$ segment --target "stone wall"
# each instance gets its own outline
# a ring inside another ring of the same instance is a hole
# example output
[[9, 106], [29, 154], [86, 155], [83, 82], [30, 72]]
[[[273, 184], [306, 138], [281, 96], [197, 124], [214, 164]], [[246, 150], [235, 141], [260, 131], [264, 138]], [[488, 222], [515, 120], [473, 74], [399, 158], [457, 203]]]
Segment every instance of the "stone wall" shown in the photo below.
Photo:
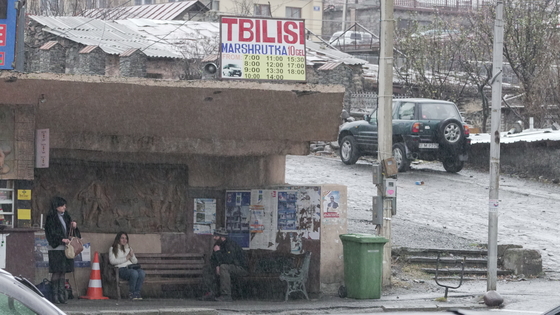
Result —
[[120, 75], [124, 77], [146, 77], [146, 68], [147, 58], [145, 54], [139, 50], [135, 50], [132, 54], [124, 56], [122, 55], [120, 56], [119, 63]]
[[[508, 144], [501, 143], [500, 148], [500, 168], [501, 174], [509, 174], [517, 176], [537, 179], [545, 181], [551, 181], [560, 179], [560, 165], [557, 160], [560, 155], [560, 141], [536, 141], [534, 142], [519, 142]], [[475, 168], [483, 170], [489, 170], [489, 158], [490, 144], [473, 144], [469, 156], [469, 160], [466, 165]]]
[[339, 84], [345, 86], [345, 91], [343, 103], [343, 108], [350, 112], [351, 104], [351, 94], [357, 92], [362, 92], [364, 85], [364, 79], [362, 75], [363, 71], [361, 65], [348, 65], [342, 64], [331, 70], [316, 70], [321, 66], [320, 64], [313, 67], [307, 67], [307, 79], [309, 84], [324, 84], [328, 85], [335, 84]]

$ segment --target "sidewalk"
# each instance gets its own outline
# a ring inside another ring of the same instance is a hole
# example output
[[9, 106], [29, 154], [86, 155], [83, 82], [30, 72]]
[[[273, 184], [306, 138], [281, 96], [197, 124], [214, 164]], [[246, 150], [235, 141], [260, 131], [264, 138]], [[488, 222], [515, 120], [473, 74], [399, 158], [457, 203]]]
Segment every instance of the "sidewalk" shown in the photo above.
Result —
[[[286, 302], [282, 300], [236, 300], [232, 302], [208, 302], [191, 299], [153, 299], [147, 298], [141, 301], [118, 300], [69, 300], [67, 304], [58, 306], [69, 315], [90, 315], [94, 314], [113, 315], [129, 314], [142, 315], [192, 314], [203, 315], [261, 314], [265, 313], [280, 314], [311, 314], [315, 313], [346, 314], [369, 312], [373, 313], [403, 311], [442, 311], [450, 309], [488, 309], [481, 300], [486, 291], [486, 281], [470, 281], [462, 285], [459, 289], [449, 290], [447, 302], [440, 302], [435, 300], [444, 296], [444, 289], [433, 292], [419, 293], [415, 290], [404, 291], [396, 293], [392, 292], [377, 299], [358, 300], [330, 295], [325, 295], [308, 301], [304, 299], [291, 299]], [[504, 299], [502, 309], [520, 311], [526, 310], [533, 314], [545, 311], [560, 304], [560, 281], [548, 279], [532, 279], [527, 281], [504, 281], [498, 283], [498, 291]]]

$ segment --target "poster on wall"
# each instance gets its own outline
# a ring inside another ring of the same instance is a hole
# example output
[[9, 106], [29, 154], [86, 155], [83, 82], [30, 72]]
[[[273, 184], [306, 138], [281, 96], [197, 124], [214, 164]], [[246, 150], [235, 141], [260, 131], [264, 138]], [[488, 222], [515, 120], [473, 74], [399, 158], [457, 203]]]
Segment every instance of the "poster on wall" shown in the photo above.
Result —
[[296, 207], [297, 197], [297, 191], [278, 191], [278, 229], [281, 231], [297, 231], [297, 211]]
[[0, 106], [0, 175], [2, 179], [16, 179], [15, 164], [15, 145], [14, 130], [15, 126], [14, 119], [14, 112], [11, 108]]
[[321, 205], [321, 190], [319, 186], [303, 187], [291, 187], [282, 187], [282, 190], [278, 191], [278, 225], [279, 235], [283, 242], [289, 242], [292, 253], [298, 254], [302, 252], [303, 239], [311, 239], [316, 240], [320, 239]]
[[216, 218], [216, 199], [210, 198], [194, 198], [194, 223], [193, 227], [195, 234], [199, 234], [212, 235], [215, 228]]
[[325, 193], [323, 199], [323, 214], [325, 218], [339, 218], [340, 216], [339, 210], [340, 196], [340, 192], [338, 191], [325, 191]]
[[245, 190], [239, 191], [226, 191], [225, 218], [225, 227], [229, 234], [229, 238], [235, 241], [244, 248], [249, 248], [250, 244], [250, 226], [249, 222], [250, 218], [251, 191]]
[[251, 228], [250, 249], [262, 249], [275, 250], [277, 246], [275, 238], [276, 238], [277, 226], [277, 192], [274, 190], [253, 190], [251, 194]]
[[[34, 254], [35, 266], [38, 268], [49, 268], [48, 251], [48, 243], [46, 239], [45, 233], [35, 233], [35, 245]], [[80, 267], [87, 268], [91, 267], [91, 262], [92, 258], [91, 251], [91, 243], [83, 243], [84, 250], [80, 254], [75, 257], [74, 262], [74, 267]]]

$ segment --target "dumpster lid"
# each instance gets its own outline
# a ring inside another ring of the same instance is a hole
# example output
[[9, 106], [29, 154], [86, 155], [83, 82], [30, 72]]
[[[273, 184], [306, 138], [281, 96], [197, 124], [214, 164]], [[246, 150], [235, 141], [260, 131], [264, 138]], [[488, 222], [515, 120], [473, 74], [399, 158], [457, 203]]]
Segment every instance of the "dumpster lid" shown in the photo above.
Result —
[[387, 243], [389, 240], [381, 236], [374, 235], [368, 234], [355, 233], [353, 234], [343, 234], [339, 235], [340, 239], [344, 242], [345, 241], [359, 243]]

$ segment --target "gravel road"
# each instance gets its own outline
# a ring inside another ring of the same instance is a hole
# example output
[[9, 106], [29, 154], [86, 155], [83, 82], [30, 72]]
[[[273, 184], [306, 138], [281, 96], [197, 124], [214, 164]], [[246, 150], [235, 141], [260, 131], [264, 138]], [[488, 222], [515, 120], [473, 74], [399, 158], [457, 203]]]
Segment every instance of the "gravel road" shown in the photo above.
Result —
[[[446, 173], [439, 162], [424, 162], [412, 166], [411, 171], [398, 174], [397, 195], [397, 213], [392, 220], [392, 246], [435, 248], [467, 248], [481, 244], [486, 244], [488, 237], [489, 173], [466, 169], [456, 174]], [[558, 185], [507, 176], [500, 177], [498, 233], [498, 244], [514, 244], [540, 251], [543, 259], [543, 268], [548, 273], [556, 273], [560, 271], [560, 247], [556, 245], [560, 231], [560, 198]], [[317, 184], [339, 184], [348, 186], [348, 200], [347, 209], [349, 233], [375, 233], [374, 227], [371, 223], [372, 214], [371, 205], [372, 196], [376, 195], [376, 189], [372, 182], [371, 163], [362, 159], [355, 165], [345, 165], [336, 157], [310, 155], [308, 156], [288, 156], [286, 166], [286, 182], [294, 185]], [[416, 185], [415, 181], [423, 181], [424, 185]]]

